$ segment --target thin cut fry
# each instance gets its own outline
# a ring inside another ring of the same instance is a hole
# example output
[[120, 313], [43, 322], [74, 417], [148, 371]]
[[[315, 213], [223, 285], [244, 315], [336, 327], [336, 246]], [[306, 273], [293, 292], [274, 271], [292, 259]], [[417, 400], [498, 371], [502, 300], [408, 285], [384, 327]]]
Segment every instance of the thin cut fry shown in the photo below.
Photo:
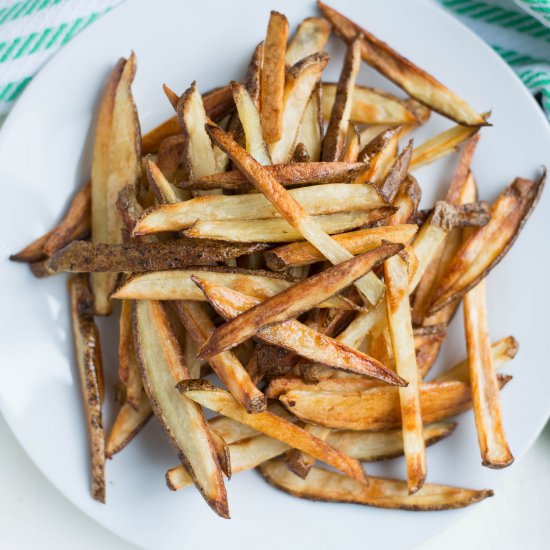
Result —
[[469, 126], [482, 126], [487, 124], [484, 118], [477, 113], [468, 103], [435, 79], [435, 78], [412, 63], [379, 39], [332, 8], [318, 1], [318, 5], [323, 14], [332, 24], [336, 33], [349, 44], [358, 34], [362, 34], [362, 54], [363, 60], [403, 89], [413, 98], [435, 111], [461, 124]]
[[126, 402], [137, 411], [140, 407], [142, 396], [142, 389], [143, 385], [139, 371], [134, 345], [132, 311], [132, 302], [128, 300], [124, 300], [122, 304], [119, 325], [119, 379], [125, 383], [126, 389]]
[[408, 173], [412, 151], [412, 139], [408, 145], [404, 148], [388, 170], [384, 178], [379, 181], [376, 186], [381, 196], [389, 203], [393, 202], [400, 188]]
[[163, 174], [157, 165], [150, 159], [146, 159], [146, 171], [149, 183], [153, 189], [153, 191], [157, 200], [160, 204], [167, 203], [177, 203], [187, 199], [186, 192], [172, 185]]
[[282, 322], [299, 316], [348, 286], [388, 258], [402, 250], [404, 245], [394, 244], [387, 244], [358, 256], [352, 256], [352, 259], [327, 269], [296, 284], [217, 328], [199, 354], [204, 357], [215, 354], [235, 346], [254, 335], [263, 327]]
[[406, 262], [399, 256], [394, 256], [384, 262], [384, 278], [386, 285], [387, 316], [396, 368], [396, 372], [410, 383], [407, 387], [399, 389], [399, 393], [403, 431], [404, 451], [407, 464], [407, 478], [410, 495], [416, 492], [422, 487], [426, 477], [426, 460], [420, 404], [418, 382], [418, 374], [414, 344], [410, 311], [409, 292], [409, 280]]
[[263, 49], [263, 61], [261, 74], [260, 105], [261, 123], [263, 130], [263, 136], [266, 142], [270, 144], [280, 139], [282, 135], [283, 98], [285, 83], [285, 56], [288, 33], [288, 21], [284, 15], [272, 10]]
[[361, 483], [368, 483], [360, 463], [337, 451], [329, 445], [288, 421], [268, 411], [261, 412], [256, 414], [248, 414], [244, 408], [227, 392], [213, 386], [205, 380], [197, 381], [189, 381], [185, 380], [178, 384], [178, 388], [182, 394], [203, 406], [248, 425], [269, 436], [305, 452], [345, 473]]
[[104, 443], [105, 439], [101, 413], [103, 379], [99, 333], [94, 321], [93, 299], [87, 275], [79, 275], [72, 278], [69, 284], [74, 342], [75, 346], [81, 390], [82, 394], [91, 461], [91, 486], [93, 498], [101, 502], [105, 503], [105, 460]]
[[298, 144], [302, 143], [307, 149], [311, 161], [316, 162], [320, 161], [321, 157], [323, 130], [324, 132], [321, 110], [321, 87], [319, 82], [310, 97], [307, 104], [298, 130], [298, 134], [296, 140]]
[[408, 493], [407, 484], [403, 481], [369, 476], [369, 485], [365, 486], [348, 477], [320, 468], [313, 468], [308, 477], [304, 480], [290, 472], [281, 461], [271, 460], [258, 468], [268, 483], [294, 496], [318, 501], [343, 502], [359, 504], [382, 508], [421, 511], [457, 509], [473, 504], [493, 495], [492, 491], [466, 489], [442, 485], [426, 484], [423, 490], [413, 495]]
[[396, 126], [384, 130], [373, 139], [367, 143], [360, 153], [357, 160], [368, 163], [368, 169], [355, 180], [359, 182], [366, 181], [371, 181], [375, 184], [381, 184], [397, 156], [398, 146], [398, 141], [403, 126]]
[[487, 325], [487, 310], [485, 290], [485, 281], [483, 280], [464, 295], [464, 318], [473, 406], [479, 445], [481, 453], [483, 465], [493, 468], [501, 468], [509, 466], [514, 459], [508, 445], [503, 429], [498, 384], [493, 365], [493, 359]]
[[289, 42], [287, 46], [285, 58], [286, 64], [291, 66], [309, 55], [322, 51], [327, 42], [331, 32], [331, 26], [326, 19], [315, 17], [310, 17], [305, 19], [301, 22], [292, 38]]
[[263, 42], [261, 42], [255, 48], [248, 66], [244, 82], [246, 90], [252, 99], [257, 109], [259, 110], [260, 104], [261, 75], [263, 56]]

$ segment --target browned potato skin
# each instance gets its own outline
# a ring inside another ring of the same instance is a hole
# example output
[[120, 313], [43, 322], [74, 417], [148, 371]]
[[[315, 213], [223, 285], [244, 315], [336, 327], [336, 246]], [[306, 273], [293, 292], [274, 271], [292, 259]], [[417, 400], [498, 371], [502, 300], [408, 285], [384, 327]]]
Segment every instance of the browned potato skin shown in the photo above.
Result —
[[[348, 393], [322, 392], [313, 392], [305, 390], [290, 390], [278, 398], [289, 411], [302, 420], [336, 429], [342, 429], [378, 431], [401, 426], [401, 419], [398, 388], [388, 386], [376, 386], [363, 391], [360, 395]], [[436, 422], [462, 413], [472, 408], [472, 402], [470, 386], [464, 382], [454, 381], [436, 382], [421, 384], [419, 390], [423, 423]], [[500, 389], [512, 378], [498, 374], [499, 387]]]
[[[264, 166], [266, 170], [272, 173], [282, 185], [287, 186], [329, 183], [347, 183], [353, 181], [363, 173], [369, 167], [363, 162], [317, 162], [315, 163], [298, 163], [278, 164], [270, 166]], [[176, 183], [180, 188], [191, 190], [199, 190], [222, 189], [241, 191], [248, 191], [255, 188], [238, 169], [223, 173], [216, 174], [192, 181]]]
[[412, 151], [412, 139], [399, 155], [391, 167], [388, 173], [382, 182], [377, 188], [380, 194], [390, 205], [394, 200], [400, 188], [402, 183], [406, 177], [408, 172]]
[[61, 271], [78, 272], [143, 272], [176, 269], [202, 264], [206, 265], [216, 261], [224, 261], [231, 258], [235, 258], [247, 253], [264, 250], [265, 246], [252, 244], [226, 243], [218, 241], [214, 243], [180, 239], [176, 240], [154, 243], [144, 243], [134, 242], [119, 244], [92, 243], [85, 241], [75, 241], [52, 256], [47, 266], [55, 272]]
[[70, 280], [69, 285], [71, 304], [73, 331], [82, 394], [91, 456], [91, 471], [92, 493], [93, 498], [101, 502], [105, 503], [105, 438], [102, 421], [102, 365], [99, 333], [94, 321], [93, 298], [87, 275], [77, 275]]
[[313, 468], [305, 481], [290, 472], [281, 461], [272, 460], [259, 466], [259, 471], [271, 485], [293, 496], [319, 501], [352, 503], [384, 508], [417, 511], [446, 510], [464, 507], [482, 500], [493, 495], [491, 490], [473, 490], [433, 484], [426, 484], [423, 490], [413, 495], [408, 494], [406, 482], [398, 480], [369, 476], [369, 485], [365, 486], [348, 477], [321, 468]]

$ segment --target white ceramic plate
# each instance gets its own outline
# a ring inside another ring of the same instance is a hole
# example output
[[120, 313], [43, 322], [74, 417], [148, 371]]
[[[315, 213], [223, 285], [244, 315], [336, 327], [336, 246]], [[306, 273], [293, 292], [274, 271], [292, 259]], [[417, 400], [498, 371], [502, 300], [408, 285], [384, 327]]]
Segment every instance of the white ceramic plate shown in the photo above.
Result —
[[[0, 331], [0, 402], [3, 414], [26, 451], [54, 485], [87, 514], [129, 541], [148, 549], [236, 547], [251, 544], [267, 549], [357, 547], [366, 541], [372, 548], [410, 547], [454, 522], [463, 511], [416, 513], [380, 510], [357, 506], [308, 502], [287, 496], [265, 484], [255, 472], [239, 474], [227, 484], [233, 520], [218, 519], [193, 489], [171, 494], [164, 484], [164, 471], [177, 460], [154, 421], [108, 467], [107, 505], [98, 504], [90, 498], [87, 448], [71, 342], [65, 277], [36, 281], [25, 266], [8, 263], [6, 257], [52, 226], [72, 193], [89, 175], [93, 115], [105, 77], [116, 59], [134, 50], [140, 63], [134, 89], [144, 131], [149, 129], [172, 113], [160, 87], [163, 82], [180, 91], [196, 79], [202, 91], [241, 76], [253, 46], [263, 38], [270, 8], [285, 12], [293, 25], [316, 11], [313, 1], [202, 0], [192, 5], [174, 0], [157, 1], [134, 0], [113, 11], [67, 46], [33, 81], [9, 117], [0, 136], [1, 248], [4, 259], [0, 273], [1, 304]], [[515, 175], [534, 177], [550, 153], [550, 131], [541, 111], [506, 65], [475, 36], [429, 2], [333, 0], [332, 4], [386, 40], [467, 99], [480, 111], [492, 109], [494, 127], [485, 129], [473, 164], [483, 198], [492, 200]], [[544, 241], [550, 233], [548, 190], [511, 252], [489, 277], [490, 323], [494, 340], [513, 333], [521, 343], [520, 355], [508, 370], [515, 378], [502, 394], [506, 432], [516, 457], [520, 459], [535, 439], [549, 415], [547, 352], [549, 295], [544, 288], [550, 278], [550, 250]], [[428, 481], [476, 487], [495, 487], [506, 474], [482, 468], [471, 413], [461, 416], [456, 433], [428, 450]], [[417, 171], [427, 204], [431, 204], [448, 183], [453, 159]], [[454, 323], [438, 368], [465, 357], [460, 314]], [[116, 370], [116, 329], [113, 319], [103, 322], [105, 366], [111, 373]], [[404, 464], [401, 459], [369, 467], [370, 472], [404, 477]], [[436, 115], [418, 135], [418, 141], [450, 126], [450, 122]], [[384, 87], [389, 84], [364, 66], [359, 81]], [[342, 45], [334, 38], [330, 53], [342, 54]], [[326, 77], [335, 79], [338, 71], [331, 64]], [[113, 410], [107, 410], [106, 427], [111, 425]]]

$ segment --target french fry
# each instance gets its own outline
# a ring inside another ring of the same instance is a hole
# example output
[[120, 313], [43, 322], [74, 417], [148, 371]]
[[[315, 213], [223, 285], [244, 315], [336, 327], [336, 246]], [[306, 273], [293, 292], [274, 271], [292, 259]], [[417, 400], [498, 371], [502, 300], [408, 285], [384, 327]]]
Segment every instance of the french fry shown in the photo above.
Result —
[[206, 357], [231, 348], [251, 337], [263, 327], [286, 321], [299, 316], [306, 311], [315, 307], [333, 295], [338, 293], [388, 258], [402, 250], [404, 246], [396, 243], [379, 247], [342, 263], [327, 269], [296, 284], [217, 328], [199, 354]]
[[331, 26], [326, 19], [315, 17], [310, 17], [305, 19], [301, 22], [292, 38], [289, 42], [286, 49], [285, 60], [286, 64], [291, 66], [309, 55], [319, 52], [323, 50], [329, 38], [331, 31]]
[[209, 264], [213, 261], [222, 261], [240, 256], [254, 250], [262, 250], [262, 246], [231, 243], [203, 243], [195, 241], [178, 239], [169, 241], [148, 243], [134, 242], [122, 244], [115, 244], [93, 243], [86, 241], [74, 241], [52, 256], [48, 262], [48, 266], [54, 273], [63, 271], [100, 273], [137, 272], [182, 268], [191, 265]]
[[17, 253], [10, 255], [9, 259], [12, 261], [26, 263], [31, 263], [47, 259], [47, 255], [44, 252], [43, 247], [55, 230], [54, 228], [41, 236], [30, 243]]
[[246, 90], [253, 101], [255, 106], [259, 111], [260, 103], [261, 75], [263, 56], [263, 42], [261, 42], [255, 48], [247, 69], [244, 84]]
[[398, 141], [403, 126], [395, 126], [383, 130], [373, 139], [369, 140], [358, 156], [358, 160], [362, 162], [368, 163], [368, 168], [356, 180], [357, 182], [370, 181], [376, 184], [381, 184], [397, 156], [398, 146]]
[[[281, 217], [278, 211], [262, 194], [255, 193], [227, 196], [222, 195], [198, 197], [186, 201], [160, 205], [146, 210], [135, 226], [134, 231], [135, 236], [164, 231], [177, 231], [191, 227], [196, 222], [242, 220], [271, 219]], [[323, 215], [344, 212], [361, 211], [385, 206], [385, 202], [379, 195], [373, 186], [366, 184], [359, 184], [352, 186], [345, 184], [324, 184], [316, 186], [289, 190], [289, 194], [311, 215]]]
[[292, 158], [292, 162], [297, 163], [312, 162], [310, 157], [306, 146], [302, 143], [297, 143]]
[[[277, 164], [266, 168], [280, 183], [286, 186], [299, 186], [323, 183], [347, 183], [355, 180], [366, 170], [367, 166], [364, 162], [350, 163], [342, 162], [326, 163], [316, 162], [308, 164]], [[242, 173], [238, 169], [220, 174], [216, 174], [193, 181], [177, 183], [182, 189], [194, 190], [225, 189], [239, 191], [247, 191], [254, 189], [254, 185], [250, 184]]]
[[[173, 182], [179, 179], [188, 179], [181, 164], [185, 148], [185, 138], [181, 133], [164, 139], [159, 146], [158, 153], [155, 162], [158, 168], [168, 181]], [[188, 197], [183, 195], [179, 195], [181, 200]]]
[[466, 489], [442, 485], [426, 484], [422, 490], [413, 495], [408, 493], [407, 483], [403, 481], [369, 476], [369, 485], [365, 486], [348, 477], [320, 468], [314, 468], [304, 481], [289, 471], [281, 461], [271, 460], [259, 467], [260, 472], [271, 485], [285, 492], [297, 497], [320, 501], [353, 503], [382, 508], [420, 511], [457, 509], [473, 504], [493, 495], [493, 491]]
[[267, 145], [264, 140], [262, 133], [262, 128], [259, 111], [252, 98], [243, 85], [233, 81], [231, 84], [234, 99], [243, 129], [246, 143], [246, 150], [259, 162], [263, 165], [270, 165], [272, 164]]
[[[306, 359], [348, 372], [370, 376], [377, 378], [391, 384], [403, 385], [404, 381], [398, 376], [379, 362], [360, 352], [350, 348], [294, 320], [262, 328], [256, 336], [266, 343], [294, 351]], [[196, 280], [210, 302], [219, 314], [228, 319], [235, 317], [258, 304], [259, 300], [204, 280]]]
[[222, 473], [208, 424], [198, 406], [175, 389], [175, 382], [188, 378], [188, 371], [183, 361], [180, 349], [164, 307], [161, 303], [152, 301], [136, 301], [134, 310], [135, 342], [139, 365], [145, 389], [154, 413], [178, 455], [180, 460], [190, 474], [196, 486], [212, 509], [221, 517], [228, 517], [227, 498]]
[[482, 280], [464, 295], [464, 320], [474, 415], [479, 444], [483, 465], [493, 468], [501, 468], [509, 466], [514, 460], [504, 433], [498, 384], [493, 365], [493, 359], [487, 324], [487, 310], [485, 290], [485, 281]]
[[346, 141], [346, 146], [344, 151], [342, 155], [342, 161], [353, 162], [357, 160], [360, 149], [360, 134], [358, 128], [354, 123], [350, 123], [349, 126]]
[[[416, 124], [418, 120], [416, 113], [406, 101], [402, 100], [383, 90], [355, 84], [352, 95], [352, 104], [349, 119], [354, 122], [363, 124], [374, 125], [382, 124], [387, 125]], [[329, 120], [336, 93], [337, 83], [322, 83], [322, 113], [325, 120]]]
[[157, 165], [150, 159], [146, 159], [146, 171], [149, 183], [152, 188], [158, 203], [162, 204], [167, 203], [173, 204], [183, 201], [189, 198], [186, 192], [172, 185], [164, 175]]
[[344, 143], [348, 130], [350, 115], [352, 107], [352, 99], [354, 91], [356, 77], [359, 71], [361, 56], [361, 38], [358, 36], [348, 45], [338, 83], [336, 88], [334, 101], [332, 107], [328, 126], [323, 141], [322, 161], [335, 161], [340, 160], [344, 147]]
[[[457, 125], [429, 139], [413, 150], [410, 165], [411, 171], [430, 163], [448, 154], [453, 152], [463, 143], [470, 139], [478, 132], [479, 128]], [[489, 112], [481, 116], [489, 117]]]
[[[190, 278], [194, 275], [202, 279], [216, 283], [262, 300], [269, 298], [287, 289], [297, 281], [284, 275], [263, 271], [255, 271], [219, 266], [205, 266], [186, 270], [152, 272], [131, 277], [124, 282], [111, 297], [119, 299], [174, 300], [206, 301], [204, 295]], [[332, 307], [342, 309], [358, 309], [351, 301], [335, 295], [322, 303], [320, 307]]]
[[[120, 191], [126, 186], [135, 183], [140, 173], [140, 131], [136, 108], [132, 97], [131, 86], [136, 70], [135, 54], [131, 54], [128, 60], [122, 59], [117, 63], [110, 76], [101, 102], [96, 130], [91, 182], [91, 212], [92, 242], [97, 243], [109, 243], [114, 244], [122, 242], [121, 230], [124, 225], [116, 208], [116, 200]], [[97, 273], [91, 276], [91, 285], [94, 298], [94, 308], [97, 315], [108, 315], [111, 311], [109, 296], [116, 286], [118, 273]]]
[[310, 161], [319, 162], [321, 158], [323, 131], [324, 131], [321, 110], [321, 88], [320, 83], [318, 83], [309, 99], [300, 123], [296, 140], [298, 144], [302, 143], [307, 150]]
[[[334, 264], [340, 263], [353, 256], [345, 248], [333, 240], [323, 228], [307, 214], [300, 205], [269, 172], [260, 165], [232, 140], [229, 136], [219, 129], [210, 125], [206, 127], [212, 138], [230, 157], [251, 182], [262, 192], [288, 222], [293, 227], [327, 257]], [[376, 304], [383, 295], [383, 284], [373, 273], [369, 273], [354, 283], [355, 285], [369, 303]]]
[[101, 352], [99, 333], [94, 321], [93, 297], [87, 275], [79, 275], [72, 278], [69, 283], [73, 335], [78, 368], [91, 461], [91, 488], [93, 498], [104, 503], [106, 496], [104, 434], [101, 408], [103, 380]]
[[[315, 458], [296, 449], [290, 449], [285, 456], [285, 462], [290, 471], [303, 479], [305, 479], [316, 461]], [[331, 430], [324, 427], [311, 424], [304, 425], [304, 430], [307, 431], [320, 439], [326, 442]]]
[[140, 407], [142, 396], [142, 389], [143, 385], [139, 371], [134, 345], [132, 310], [132, 302], [125, 299], [122, 303], [119, 325], [119, 379], [125, 383], [126, 389], [126, 402], [137, 411]]
[[[254, 385], [247, 372], [234, 353], [227, 351], [208, 358], [209, 364], [239, 403], [250, 413], [259, 413], [265, 410], [267, 404], [264, 394]], [[216, 328], [206, 311], [203, 304], [186, 301], [174, 301], [172, 304], [178, 316], [188, 332], [201, 348]]]
[[315, 89], [328, 62], [328, 53], [320, 52], [303, 59], [288, 69], [285, 82], [283, 107], [281, 121], [281, 131], [280, 138], [269, 143], [271, 158], [274, 164], [289, 162], [295, 145], [299, 127], [309, 101]]
[[412, 151], [412, 139], [395, 160], [384, 177], [376, 186], [381, 196], [385, 199], [387, 203], [392, 203], [396, 196], [400, 188], [402, 183], [406, 177], [408, 172]]
[[322, 13], [332, 24], [335, 32], [345, 41], [349, 43], [354, 40], [357, 34], [362, 34], [362, 57], [364, 61], [373, 67], [404, 90], [411, 97], [435, 111], [463, 125], [476, 127], [488, 124], [468, 103], [438, 81], [432, 76], [418, 67], [373, 35], [338, 12], [318, 0], [318, 5]]
[[204, 130], [204, 126], [207, 120], [203, 101], [195, 83], [182, 94], [177, 106], [177, 114], [179, 123], [185, 137], [184, 160], [184, 165], [188, 175], [192, 179], [204, 177], [216, 173], [216, 166], [211, 142]]
[[285, 90], [285, 56], [288, 33], [288, 21], [284, 15], [272, 10], [270, 17], [263, 49], [263, 58], [261, 76], [260, 99], [260, 106], [261, 124], [265, 141], [270, 144], [280, 139], [283, 133], [282, 127], [284, 88]]
[[396, 372], [402, 377], [408, 381], [408, 386], [399, 389], [399, 396], [403, 429], [404, 452], [407, 464], [407, 480], [410, 494], [417, 492], [422, 486], [426, 477], [426, 461], [421, 410], [420, 406], [418, 374], [410, 313], [409, 290], [409, 280], [407, 264], [400, 256], [395, 256], [385, 261], [384, 266], [384, 278], [386, 285], [386, 302], [388, 323], [396, 368]]
[[471, 235], [458, 252], [448, 268], [447, 274], [443, 279], [434, 294], [434, 302], [430, 309], [430, 313], [435, 312], [461, 297], [489, 273], [504, 257], [514, 242], [537, 203], [543, 188], [546, 176], [546, 171], [535, 181], [518, 178], [502, 193], [492, 206], [490, 221]]
[[[197, 222], [183, 233], [188, 237], [215, 240], [222, 240], [237, 243], [249, 244], [294, 242], [303, 240], [303, 235], [299, 230], [292, 227], [286, 220], [278, 218], [269, 219], [214, 221]], [[329, 235], [346, 232], [361, 227], [367, 226], [374, 222], [388, 217], [397, 210], [393, 207], [380, 208], [315, 216], [312, 217], [312, 222], [316, 223], [322, 231]], [[373, 287], [378, 288], [379, 284], [375, 283]]]
[[116, 454], [125, 448], [146, 424], [153, 414], [153, 412], [146, 393], [142, 391], [138, 407], [134, 408], [130, 403], [124, 403], [119, 410], [106, 442], [105, 447], [105, 454], [106, 458], [111, 459]]
[[360, 463], [335, 450], [329, 445], [288, 421], [268, 411], [261, 412], [256, 414], [250, 414], [227, 392], [213, 386], [205, 380], [197, 381], [188, 381], [184, 380], [177, 385], [180, 392], [188, 398], [205, 407], [252, 427], [258, 431], [307, 453], [345, 473], [360, 483], [368, 483]]
[[[365, 253], [383, 244], [381, 242], [409, 244], [417, 231], [417, 226], [413, 224], [376, 227], [335, 235], [334, 239], [341, 244], [351, 253], [355, 255]], [[274, 271], [279, 271], [290, 267], [306, 265], [324, 260], [323, 255], [309, 243], [293, 243], [264, 252], [267, 266]]]
[[419, 205], [421, 197], [421, 189], [417, 181], [412, 175], [408, 174], [402, 184], [393, 201], [392, 205], [399, 210], [386, 221], [387, 225], [396, 225], [409, 223], [415, 218]]
[[175, 111], [177, 108], [177, 104], [179, 100], [179, 95], [175, 92], [168, 86], [165, 84], [163, 84], [163, 92], [164, 90], [166, 96]]

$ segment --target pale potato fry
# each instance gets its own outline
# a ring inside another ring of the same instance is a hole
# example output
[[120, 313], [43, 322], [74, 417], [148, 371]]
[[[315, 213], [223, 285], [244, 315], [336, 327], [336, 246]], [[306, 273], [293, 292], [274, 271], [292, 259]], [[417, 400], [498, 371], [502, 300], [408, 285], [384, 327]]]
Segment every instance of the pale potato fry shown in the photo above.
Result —
[[298, 131], [296, 140], [298, 144], [302, 143], [307, 150], [309, 156], [309, 160], [313, 162], [318, 162], [321, 158], [323, 131], [323, 123], [321, 113], [321, 87], [319, 82], [310, 97], [306, 106]]
[[357, 75], [359, 71], [361, 56], [361, 37], [356, 37], [349, 45], [345, 56], [338, 84], [336, 88], [334, 101], [332, 107], [328, 126], [324, 136], [322, 156], [322, 161], [339, 161], [343, 151], [345, 139], [347, 134], [352, 106], [352, 99]]
[[[281, 218], [280, 212], [261, 194], [255, 193], [227, 196], [222, 195], [198, 197], [186, 201], [160, 205], [147, 209], [137, 222], [133, 232], [135, 236], [164, 231], [179, 231], [190, 227], [196, 222], [242, 220]], [[289, 190], [289, 194], [311, 215], [323, 215], [344, 212], [362, 211], [385, 206], [384, 201], [373, 186], [366, 184], [359, 184], [352, 186], [345, 184], [325, 184]]]
[[143, 386], [138, 366], [134, 345], [132, 309], [132, 302], [125, 299], [122, 303], [119, 324], [119, 379], [124, 382], [126, 389], [126, 402], [137, 411], [140, 407]]
[[[407, 102], [381, 89], [367, 87], [356, 84], [353, 90], [351, 111], [349, 117], [352, 122], [371, 125], [389, 125], [416, 124], [418, 120], [416, 113]], [[322, 83], [322, 111], [324, 119], [329, 120], [336, 93], [337, 83]]]
[[180, 202], [188, 199], [187, 192], [172, 185], [165, 177], [157, 165], [150, 159], [146, 159], [146, 171], [149, 183], [153, 189], [157, 201], [161, 204], [167, 203], [171, 204]]
[[411, 321], [409, 296], [409, 280], [407, 264], [401, 257], [396, 255], [384, 262], [384, 278], [386, 285], [386, 299], [388, 323], [396, 369], [399, 375], [408, 381], [408, 386], [399, 389], [399, 396], [403, 429], [404, 450], [407, 466], [407, 479], [410, 495], [416, 492], [423, 486], [426, 476], [426, 459], [423, 433], [422, 414], [420, 406], [418, 373]]
[[345, 473], [361, 483], [368, 483], [360, 463], [337, 451], [329, 445], [288, 421], [268, 411], [261, 412], [256, 414], [248, 414], [244, 408], [227, 392], [213, 386], [206, 381], [183, 381], [177, 385], [182, 394], [203, 406], [248, 425], [269, 436], [305, 452]]
[[[132, 54], [128, 60], [121, 59], [111, 73], [101, 102], [96, 129], [91, 181], [91, 212], [92, 242], [97, 243], [122, 243], [121, 230], [123, 226], [121, 218], [116, 207], [116, 201], [119, 193], [123, 188], [136, 182], [140, 172], [140, 131], [138, 117], [131, 90], [131, 86], [136, 70], [135, 54]], [[111, 306], [109, 296], [116, 286], [118, 273], [97, 273], [91, 276], [92, 291], [94, 295], [94, 307], [96, 314], [103, 315], [111, 314]]]
[[504, 433], [498, 383], [495, 373], [487, 323], [487, 310], [485, 290], [485, 281], [482, 280], [464, 295], [464, 319], [470, 378], [474, 414], [478, 439], [483, 465], [493, 468], [501, 468], [509, 466], [514, 460]]
[[285, 87], [285, 56], [288, 33], [288, 22], [285, 16], [278, 12], [272, 10], [263, 49], [263, 56], [261, 76], [260, 99], [260, 106], [261, 124], [265, 141], [270, 144], [280, 139], [283, 132], [282, 125], [284, 91]]
[[299, 25], [294, 35], [287, 45], [285, 57], [286, 64], [291, 66], [309, 55], [322, 51], [327, 42], [331, 32], [331, 24], [325, 19], [317, 17], [310, 17], [303, 20]]
[[348, 286], [388, 258], [402, 250], [404, 245], [396, 244], [388, 244], [351, 258], [347, 261], [327, 269], [296, 284], [217, 328], [201, 351], [201, 356], [206, 357], [220, 352], [235, 346], [254, 335], [263, 327], [283, 322], [292, 318], [298, 317]]
[[304, 480], [290, 472], [281, 461], [271, 460], [259, 467], [260, 472], [271, 485], [297, 497], [321, 501], [343, 502], [367, 505], [382, 508], [420, 511], [421, 510], [444, 510], [461, 508], [480, 501], [494, 494], [489, 490], [476, 490], [432, 484], [426, 484], [422, 490], [413, 495], [409, 494], [406, 482], [369, 476], [369, 485], [365, 486], [348, 477], [320, 468], [313, 468], [308, 477]]
[[273, 163], [277, 164], [289, 162], [295, 146], [300, 124], [309, 101], [315, 89], [328, 62], [329, 55], [323, 52], [314, 54], [300, 61], [287, 71], [284, 93], [284, 99], [281, 123], [281, 136], [270, 143], [270, 152]]
[[435, 111], [461, 124], [474, 127], [486, 125], [486, 120], [480, 115], [463, 99], [439, 82], [435, 78], [412, 63], [379, 39], [332, 8], [318, 1], [318, 5], [322, 13], [332, 24], [335, 32], [349, 44], [358, 34], [362, 34], [362, 59], [403, 89], [413, 98]]

